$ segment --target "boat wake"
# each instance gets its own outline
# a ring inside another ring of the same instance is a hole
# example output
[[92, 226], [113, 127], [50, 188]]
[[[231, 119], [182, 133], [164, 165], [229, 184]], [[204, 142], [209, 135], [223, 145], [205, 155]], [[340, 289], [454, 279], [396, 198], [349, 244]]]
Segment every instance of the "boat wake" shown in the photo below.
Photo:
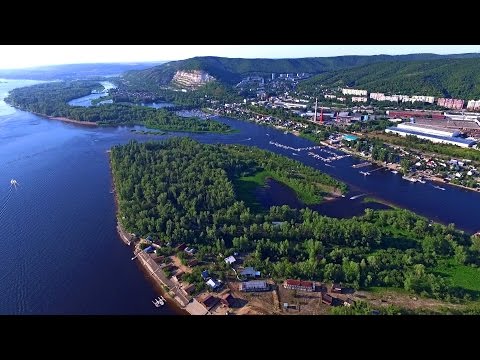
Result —
[[362, 196], [367, 195], [367, 193], [363, 193], [365, 194], [361, 194], [354, 196], [350, 197], [350, 200], [354, 200]]
[[1, 201], [0, 206], [0, 217], [4, 215], [6, 209], [9, 201], [13, 193], [13, 186], [11, 186], [8, 191], [7, 193]]

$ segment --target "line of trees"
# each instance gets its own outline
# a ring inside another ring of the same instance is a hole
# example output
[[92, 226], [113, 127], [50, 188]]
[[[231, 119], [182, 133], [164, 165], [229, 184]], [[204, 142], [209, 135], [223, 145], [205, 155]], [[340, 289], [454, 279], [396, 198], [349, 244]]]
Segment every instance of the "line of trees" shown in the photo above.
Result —
[[189, 118], [182, 117], [166, 109], [155, 109], [147, 107], [113, 103], [87, 107], [73, 106], [68, 105], [68, 101], [88, 95], [95, 89], [103, 88], [98, 82], [90, 81], [68, 81], [66, 82], [55, 82], [14, 89], [5, 100], [7, 102], [23, 110], [37, 113], [48, 116], [59, 117], [65, 117], [73, 120], [95, 122], [101, 125], [144, 125], [150, 128], [171, 131], [225, 132], [230, 131], [230, 126], [211, 120], [201, 120], [193, 117]]

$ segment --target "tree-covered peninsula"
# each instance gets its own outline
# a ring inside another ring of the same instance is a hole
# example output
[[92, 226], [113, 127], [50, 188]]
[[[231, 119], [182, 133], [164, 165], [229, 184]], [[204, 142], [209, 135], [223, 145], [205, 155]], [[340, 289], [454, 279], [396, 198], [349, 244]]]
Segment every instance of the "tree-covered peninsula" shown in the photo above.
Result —
[[230, 132], [230, 126], [211, 120], [201, 120], [193, 117], [189, 118], [182, 117], [165, 109], [155, 109], [147, 107], [124, 104], [103, 104], [98, 106], [82, 107], [69, 105], [68, 101], [88, 95], [94, 90], [102, 88], [98, 81], [69, 81], [61, 82], [44, 83], [12, 90], [5, 101], [10, 104], [21, 109], [50, 117], [65, 118], [82, 122], [92, 122], [101, 125], [144, 125], [150, 128], [169, 131], [219, 132]]
[[463, 271], [479, 265], [480, 239], [457, 230], [452, 225], [446, 226], [432, 222], [409, 211], [398, 209], [380, 211], [367, 209], [363, 216], [344, 219], [326, 217], [308, 208], [297, 210], [284, 206], [276, 206], [256, 212], [242, 198], [248, 190], [239, 186], [242, 180], [263, 172], [294, 189], [298, 196], [321, 197], [335, 190], [346, 191], [345, 185], [318, 171], [293, 160], [256, 148], [237, 145], [205, 145], [186, 138], [174, 138], [167, 141], [141, 144], [132, 141], [126, 145], [112, 147], [111, 163], [119, 204], [119, 220], [126, 230], [144, 237], [151, 236], [161, 247], [157, 252], [165, 255], [175, 253], [175, 246], [184, 243], [197, 249], [196, 257], [201, 265], [188, 275], [190, 281], [202, 286], [201, 269], [215, 266], [219, 278], [225, 278], [228, 268], [222, 258], [237, 252], [245, 258], [244, 266], [252, 266], [277, 281], [286, 278], [340, 282], [358, 289], [374, 287], [402, 288], [415, 293], [447, 300], [474, 299], [478, 297], [480, 288], [478, 279], [468, 278], [473, 271]]

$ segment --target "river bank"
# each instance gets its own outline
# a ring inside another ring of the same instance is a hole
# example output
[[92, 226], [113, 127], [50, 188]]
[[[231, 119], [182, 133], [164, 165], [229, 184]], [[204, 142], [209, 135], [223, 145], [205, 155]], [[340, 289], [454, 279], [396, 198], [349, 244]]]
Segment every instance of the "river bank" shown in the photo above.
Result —
[[67, 118], [63, 117], [56, 117], [34, 112], [31, 112], [34, 114], [41, 117], [51, 120], [56, 120], [69, 123], [72, 123], [84, 126], [93, 127], [98, 127], [98, 124], [94, 122], [82, 121]]
[[109, 155], [109, 161], [110, 173], [112, 184], [112, 192], [114, 195], [115, 210], [117, 225], [117, 233], [124, 244], [132, 248], [133, 246], [133, 255], [132, 260], [138, 260], [139, 267], [152, 282], [158, 294], [168, 299], [167, 303], [177, 314], [182, 315], [195, 314], [195, 312], [189, 311], [190, 307], [188, 306], [191, 301], [181, 291], [178, 286], [173, 283], [173, 281], [169, 280], [160, 266], [149, 255], [139, 248], [139, 243], [146, 240], [138, 237], [126, 231], [121, 224], [119, 210], [119, 202], [114, 179], [111, 161], [110, 151], [106, 151]]
[[83, 121], [75, 120], [63, 117], [55, 117], [42, 115], [44, 116], [51, 120], [56, 120], [65, 122], [70, 123], [78, 124], [79, 125], [93, 127], [97, 127], [98, 125], [97, 123], [93, 122]]

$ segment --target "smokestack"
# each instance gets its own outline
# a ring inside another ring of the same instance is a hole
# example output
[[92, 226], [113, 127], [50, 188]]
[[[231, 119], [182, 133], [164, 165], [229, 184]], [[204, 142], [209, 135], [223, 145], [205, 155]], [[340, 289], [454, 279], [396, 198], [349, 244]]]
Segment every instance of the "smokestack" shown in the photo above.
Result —
[[314, 117], [314, 122], [318, 121], [317, 120], [317, 102], [318, 98], [316, 98], [315, 108]]

